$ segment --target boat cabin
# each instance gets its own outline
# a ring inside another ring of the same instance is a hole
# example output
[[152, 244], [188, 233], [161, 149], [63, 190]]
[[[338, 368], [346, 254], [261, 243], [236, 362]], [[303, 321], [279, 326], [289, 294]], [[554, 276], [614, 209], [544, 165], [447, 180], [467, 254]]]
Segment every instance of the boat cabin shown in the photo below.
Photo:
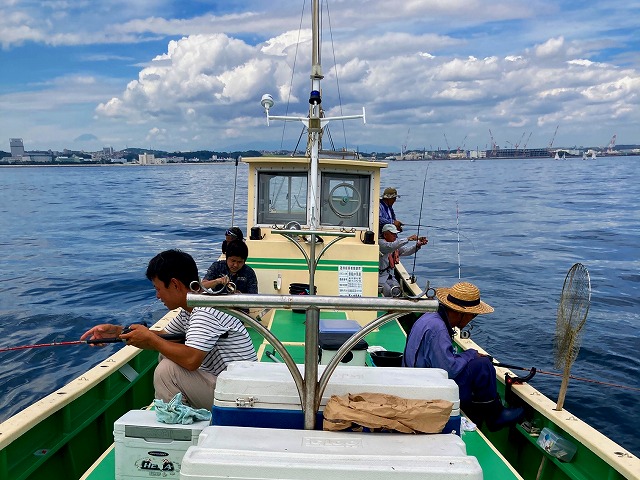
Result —
[[[308, 198], [310, 178], [310, 163], [307, 157], [258, 157], [242, 159], [249, 166], [248, 185], [247, 243], [249, 248], [249, 264], [256, 271], [260, 293], [273, 294], [289, 294], [291, 284], [309, 285], [309, 259], [318, 259], [314, 281], [317, 295], [377, 297], [378, 293], [379, 248], [377, 242], [380, 181], [380, 171], [387, 163], [337, 158], [320, 158], [318, 167], [317, 196], [321, 205], [310, 205], [317, 200]], [[349, 316], [363, 324], [375, 318], [375, 312], [359, 312]], [[310, 242], [310, 233], [317, 232], [314, 253]], [[300, 235], [284, 233], [299, 229]]]

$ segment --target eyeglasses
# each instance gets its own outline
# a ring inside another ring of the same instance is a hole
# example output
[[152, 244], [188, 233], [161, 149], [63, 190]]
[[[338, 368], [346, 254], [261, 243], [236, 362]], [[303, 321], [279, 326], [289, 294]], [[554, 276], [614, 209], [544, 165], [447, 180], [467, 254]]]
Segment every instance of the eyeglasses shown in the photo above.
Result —
[[225, 235], [229, 236], [233, 236], [233, 237], [237, 238], [237, 234], [233, 232], [229, 229], [230, 230], [226, 230]]

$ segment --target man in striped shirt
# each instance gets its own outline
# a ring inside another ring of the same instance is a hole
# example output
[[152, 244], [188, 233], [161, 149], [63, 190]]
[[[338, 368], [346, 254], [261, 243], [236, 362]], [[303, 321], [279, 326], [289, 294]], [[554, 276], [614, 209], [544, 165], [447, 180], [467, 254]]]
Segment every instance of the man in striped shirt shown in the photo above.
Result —
[[[131, 345], [143, 349], [159, 351], [159, 363], [154, 373], [155, 397], [168, 403], [178, 392], [182, 392], [184, 403], [193, 407], [212, 409], [216, 377], [233, 361], [257, 361], [256, 352], [246, 329], [239, 319], [210, 307], [189, 307], [186, 302], [190, 283], [198, 278], [198, 270], [195, 262], [189, 254], [176, 249], [165, 251], [155, 256], [149, 263], [146, 273], [147, 278], [153, 283], [157, 296], [169, 310], [181, 308], [177, 316], [172, 319], [162, 331], [152, 331], [141, 325], [132, 325], [128, 333], [122, 334], [123, 326], [107, 324], [99, 325], [84, 333], [81, 338], [97, 339], [118, 336]], [[185, 335], [184, 345], [161, 338], [158, 334], [181, 334]]]

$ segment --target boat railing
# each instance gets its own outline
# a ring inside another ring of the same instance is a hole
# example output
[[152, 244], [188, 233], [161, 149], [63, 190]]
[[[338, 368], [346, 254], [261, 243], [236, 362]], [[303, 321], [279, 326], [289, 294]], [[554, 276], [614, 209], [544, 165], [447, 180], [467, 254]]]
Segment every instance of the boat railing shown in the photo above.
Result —
[[[437, 311], [438, 301], [431, 298], [413, 298], [363, 297], [300, 295], [268, 295], [260, 294], [212, 295], [188, 293], [187, 302], [190, 307], [214, 307], [240, 318], [256, 329], [273, 347], [281, 356], [291, 374], [297, 388], [303, 411], [305, 429], [315, 429], [315, 420], [325, 388], [332, 374], [342, 359], [361, 339], [374, 330], [408, 312], [428, 312]], [[372, 311], [385, 311], [383, 315], [368, 323], [355, 333], [341, 346], [318, 380], [319, 316], [320, 309], [346, 309]], [[285, 347], [266, 326], [239, 309], [240, 308], [269, 308], [304, 309], [306, 313], [305, 324], [305, 359], [304, 378], [293, 359]]]

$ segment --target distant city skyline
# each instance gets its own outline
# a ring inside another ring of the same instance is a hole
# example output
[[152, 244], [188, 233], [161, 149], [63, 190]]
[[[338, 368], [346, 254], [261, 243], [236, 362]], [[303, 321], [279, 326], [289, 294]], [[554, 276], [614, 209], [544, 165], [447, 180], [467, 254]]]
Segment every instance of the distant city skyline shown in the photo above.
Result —
[[[65, 149], [61, 152], [50, 149], [37, 151], [26, 150], [22, 138], [10, 138], [9, 142], [11, 151], [10, 156], [1, 160], [13, 163], [43, 163], [65, 161], [126, 161], [135, 161], [141, 164], [157, 164], [181, 162], [196, 160], [217, 162], [233, 160], [238, 154], [243, 155], [255, 150], [250, 149], [231, 152], [219, 152], [209, 150], [187, 151], [167, 151], [155, 149], [150, 150], [135, 147], [131, 147], [121, 150], [116, 150], [112, 147], [105, 147], [97, 151], [77, 151]], [[640, 155], [640, 145], [633, 144], [615, 147], [615, 136], [607, 147], [580, 146], [548, 148], [502, 147], [494, 144], [492, 149], [474, 150], [465, 149], [433, 150], [408, 149], [403, 151], [375, 152], [361, 151], [366, 156], [381, 154], [380, 159], [407, 160], [486, 158], [536, 158], [552, 156], [588, 156], [593, 157], [597, 155]], [[259, 150], [265, 154], [289, 154], [291, 150]], [[218, 157], [217, 153], [232, 154], [232, 158]], [[150, 151], [166, 155], [158, 158]], [[76, 153], [83, 155], [85, 159], [76, 157]], [[140, 152], [132, 154], [131, 150]], [[191, 153], [195, 155], [183, 157]]]

